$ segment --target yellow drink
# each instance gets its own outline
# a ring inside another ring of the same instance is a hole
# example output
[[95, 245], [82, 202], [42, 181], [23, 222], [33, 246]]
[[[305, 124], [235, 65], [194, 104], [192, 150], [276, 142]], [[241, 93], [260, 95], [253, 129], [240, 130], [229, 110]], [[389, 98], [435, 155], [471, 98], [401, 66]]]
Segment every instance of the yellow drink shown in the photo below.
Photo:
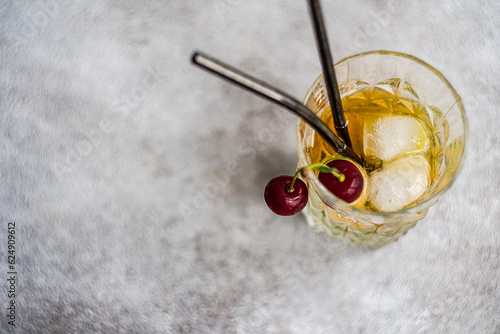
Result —
[[[335, 67], [349, 131], [354, 150], [364, 159], [368, 180], [366, 200], [352, 205], [333, 195], [318, 179], [315, 171], [307, 170], [303, 174], [309, 190], [309, 200], [304, 212], [310, 226], [331, 236], [343, 238], [372, 248], [376, 248], [398, 239], [425, 217], [427, 211], [452, 184], [462, 166], [467, 130], [465, 112], [459, 96], [445, 78], [435, 69], [412, 56], [388, 51], [373, 51], [347, 58], [338, 63]], [[305, 122], [299, 119], [296, 130], [298, 147], [299, 167], [321, 162], [336, 154]], [[319, 77], [304, 98], [304, 104], [319, 116], [330, 128], [334, 129], [328, 103], [325, 96], [323, 79]], [[391, 196], [401, 191], [401, 182], [396, 192], [394, 180], [401, 179], [408, 183], [406, 202], [394, 204]]]
[[[370, 87], [367, 83], [355, 81], [346, 84], [352, 89], [356, 86], [367, 86], [346, 95], [342, 99], [343, 106], [354, 151], [365, 161], [364, 169], [369, 173], [383, 166], [384, 162], [372, 156], [366, 152], [370, 143], [365, 143], [366, 133], [371, 131], [371, 127], [383, 118], [395, 116], [399, 118], [406, 117], [416, 120], [420, 126], [424, 136], [416, 143], [399, 156], [422, 156], [429, 165], [430, 169], [429, 187], [431, 187], [439, 172], [443, 157], [443, 149], [442, 145], [443, 139], [439, 135], [443, 131], [436, 131], [435, 126], [442, 128], [447, 127], [446, 120], [435, 116], [431, 118], [427, 108], [419, 103], [415, 92], [408, 83], [397, 79], [389, 79]], [[338, 154], [316, 133], [308, 148], [312, 164], [323, 162]], [[325, 124], [334, 129], [333, 117], [329, 105], [323, 105], [319, 116]], [[367, 201], [363, 201], [356, 206], [369, 210], [378, 210]], [[443, 115], [435, 107], [434, 115]]]

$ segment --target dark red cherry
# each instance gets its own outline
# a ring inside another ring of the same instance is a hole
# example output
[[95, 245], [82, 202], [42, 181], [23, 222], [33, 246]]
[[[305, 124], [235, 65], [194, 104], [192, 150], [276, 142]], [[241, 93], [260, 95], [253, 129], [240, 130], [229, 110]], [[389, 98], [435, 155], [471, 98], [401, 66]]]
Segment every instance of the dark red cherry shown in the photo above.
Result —
[[276, 177], [269, 181], [267, 185], [266, 185], [264, 197], [267, 205], [276, 214], [284, 216], [291, 216], [301, 211], [307, 203], [308, 197], [308, 191], [304, 182], [297, 178], [292, 191], [288, 190], [293, 178], [293, 176], [283, 176], [285, 175]]
[[358, 199], [362, 193], [364, 184], [363, 174], [352, 162], [342, 159], [335, 159], [325, 164], [329, 167], [336, 169], [339, 173], [345, 176], [344, 182], [340, 182], [332, 173], [327, 173], [323, 172], [319, 173], [318, 178], [323, 184], [328, 189], [336, 196], [349, 203], [351, 203]]

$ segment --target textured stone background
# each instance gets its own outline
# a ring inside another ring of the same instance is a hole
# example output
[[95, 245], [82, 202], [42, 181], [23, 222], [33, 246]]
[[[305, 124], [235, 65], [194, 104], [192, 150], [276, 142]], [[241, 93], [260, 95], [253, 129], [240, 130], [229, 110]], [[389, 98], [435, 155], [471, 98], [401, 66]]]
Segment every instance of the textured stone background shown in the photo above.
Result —
[[[189, 64], [191, 52], [198, 48], [267, 81], [300, 98], [321, 71], [305, 0], [117, 1], [8, 0], [0, 5], [0, 278], [0, 332], [26, 333], [500, 333], [500, 179], [498, 171], [500, 130], [498, 82], [500, 75], [500, 6], [498, 1], [437, 0], [433, 1], [327, 1], [323, 3], [335, 59], [378, 48], [413, 54], [441, 70], [461, 95], [469, 117], [470, 131], [467, 161], [457, 182], [421, 223], [398, 242], [376, 251], [353, 247], [309, 230], [302, 215], [281, 219], [267, 210], [262, 196], [265, 183], [275, 175], [293, 173], [296, 162], [294, 130], [296, 117]], [[6, 264], [7, 222], [16, 221], [18, 286], [16, 330], [7, 325], [5, 311], [7, 305]]]

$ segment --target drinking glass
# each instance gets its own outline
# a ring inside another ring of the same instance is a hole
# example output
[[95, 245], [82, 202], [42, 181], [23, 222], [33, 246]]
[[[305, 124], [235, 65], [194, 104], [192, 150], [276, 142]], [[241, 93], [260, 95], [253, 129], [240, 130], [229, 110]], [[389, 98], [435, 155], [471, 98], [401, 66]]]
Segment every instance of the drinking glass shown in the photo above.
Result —
[[[399, 211], [387, 212], [372, 211], [353, 206], [335, 196], [319, 182], [315, 170], [304, 170], [303, 177], [309, 189], [309, 201], [304, 211], [308, 224], [314, 229], [324, 232], [333, 237], [346, 239], [358, 245], [365, 245], [373, 249], [395, 241], [415, 225], [450, 187], [456, 178], [463, 164], [467, 134], [467, 122], [464, 107], [458, 94], [441, 73], [426, 63], [410, 55], [387, 51], [373, 51], [345, 58], [335, 65], [337, 79], [342, 97], [368, 85], [372, 85], [392, 79], [398, 79], [409, 84], [428, 114], [428, 120], [443, 148], [438, 153], [441, 163], [427, 193], [415, 204]], [[297, 150], [300, 168], [311, 164], [310, 149], [314, 139], [314, 130], [300, 118], [296, 126]], [[320, 114], [328, 105], [328, 98], [325, 93], [322, 74], [313, 84], [302, 102], [315, 113]]]

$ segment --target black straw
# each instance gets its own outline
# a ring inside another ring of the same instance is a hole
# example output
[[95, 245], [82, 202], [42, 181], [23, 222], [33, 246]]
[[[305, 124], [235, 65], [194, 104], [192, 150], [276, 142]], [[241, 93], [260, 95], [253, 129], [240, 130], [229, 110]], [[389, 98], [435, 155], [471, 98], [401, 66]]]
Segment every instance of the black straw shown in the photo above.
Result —
[[343, 109], [339, 90], [334, 68], [333, 59], [330, 50], [326, 29], [319, 0], [310, 0], [311, 14], [316, 38], [322, 66], [327, 94], [329, 99], [335, 126], [338, 134], [348, 147], [353, 147], [352, 146]]
[[265, 98], [286, 108], [294, 114], [299, 116], [307, 123], [339, 154], [349, 158], [358, 163], [362, 164], [361, 160], [355, 152], [335, 135], [331, 129], [316, 116], [316, 114], [297, 100], [286, 93], [277, 89], [266, 83], [253, 77], [210, 56], [195, 52], [192, 57], [192, 61], [203, 68], [232, 82]]

